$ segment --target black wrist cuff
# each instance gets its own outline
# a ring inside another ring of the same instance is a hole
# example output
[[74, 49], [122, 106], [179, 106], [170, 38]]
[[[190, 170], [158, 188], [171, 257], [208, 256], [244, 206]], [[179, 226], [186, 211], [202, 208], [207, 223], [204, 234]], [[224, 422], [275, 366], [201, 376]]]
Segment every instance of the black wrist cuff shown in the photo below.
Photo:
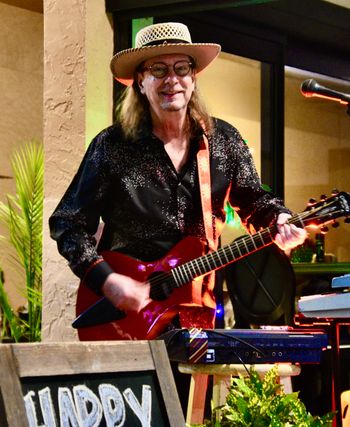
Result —
[[110, 274], [115, 272], [110, 265], [105, 261], [101, 259], [96, 262], [90, 267], [85, 275], [84, 280], [83, 280], [87, 287], [98, 295], [102, 295], [101, 289], [105, 281]]

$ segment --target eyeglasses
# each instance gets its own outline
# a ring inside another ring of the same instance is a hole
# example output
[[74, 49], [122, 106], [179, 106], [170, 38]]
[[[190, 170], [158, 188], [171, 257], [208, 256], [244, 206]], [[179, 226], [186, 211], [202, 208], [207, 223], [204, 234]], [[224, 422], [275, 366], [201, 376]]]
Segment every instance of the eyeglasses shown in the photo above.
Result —
[[169, 74], [169, 68], [172, 67], [174, 71], [177, 76], [183, 77], [189, 74], [189, 72], [193, 70], [194, 66], [192, 62], [182, 60], [175, 62], [172, 66], [164, 63], [160, 62], [155, 63], [150, 66], [142, 68], [142, 71], [149, 70], [151, 74], [155, 77], [160, 79], [163, 78]]

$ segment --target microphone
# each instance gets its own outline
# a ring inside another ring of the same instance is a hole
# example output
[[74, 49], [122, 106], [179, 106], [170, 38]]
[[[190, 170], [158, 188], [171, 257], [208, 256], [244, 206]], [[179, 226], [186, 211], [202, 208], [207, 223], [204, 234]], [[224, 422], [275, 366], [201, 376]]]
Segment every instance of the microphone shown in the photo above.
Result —
[[326, 87], [319, 84], [313, 79], [308, 79], [303, 82], [301, 86], [301, 90], [302, 94], [306, 97], [319, 97], [336, 101], [340, 102], [342, 104], [350, 104], [350, 94], [345, 93], [334, 90]]

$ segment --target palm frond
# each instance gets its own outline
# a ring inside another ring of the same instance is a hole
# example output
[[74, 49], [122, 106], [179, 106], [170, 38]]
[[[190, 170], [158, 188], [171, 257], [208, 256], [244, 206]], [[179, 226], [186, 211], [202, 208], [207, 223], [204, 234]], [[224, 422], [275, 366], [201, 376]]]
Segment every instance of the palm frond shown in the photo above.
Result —
[[31, 141], [14, 153], [11, 162], [16, 185], [16, 195], [7, 195], [7, 204], [0, 202], [0, 219], [7, 226], [9, 234], [9, 241], [15, 250], [18, 260], [24, 269], [24, 280], [28, 305], [28, 318], [29, 340], [40, 340], [40, 333], [41, 309], [42, 269], [42, 248], [43, 208], [44, 154], [42, 145], [34, 141]]
[[5, 336], [6, 333], [9, 333], [14, 340], [18, 342], [22, 336], [22, 330], [19, 324], [18, 319], [12, 308], [10, 303], [6, 292], [4, 286], [4, 285], [2, 280], [0, 276], [0, 305], [2, 313], [1, 332], [1, 337]]

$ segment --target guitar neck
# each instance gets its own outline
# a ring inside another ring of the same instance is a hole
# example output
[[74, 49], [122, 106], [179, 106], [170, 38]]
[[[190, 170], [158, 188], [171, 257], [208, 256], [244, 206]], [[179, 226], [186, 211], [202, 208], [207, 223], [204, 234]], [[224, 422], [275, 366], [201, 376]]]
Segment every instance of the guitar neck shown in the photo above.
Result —
[[[272, 243], [277, 230], [275, 224], [262, 230], [252, 235], [246, 235], [233, 242], [222, 247], [216, 251], [211, 252], [179, 266], [174, 268], [171, 272], [177, 288], [182, 286], [199, 276], [204, 275], [210, 272], [223, 267]], [[304, 227], [304, 223], [300, 214], [299, 214], [289, 219], [289, 223], [297, 225], [299, 227]]]

